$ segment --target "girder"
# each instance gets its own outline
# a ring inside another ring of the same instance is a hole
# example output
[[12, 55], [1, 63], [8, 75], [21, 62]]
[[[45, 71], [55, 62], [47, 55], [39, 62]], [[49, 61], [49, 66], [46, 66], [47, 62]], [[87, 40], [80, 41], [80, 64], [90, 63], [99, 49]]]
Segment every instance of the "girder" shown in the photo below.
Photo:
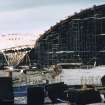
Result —
[[19, 47], [14, 47], [6, 49], [3, 49], [2, 51], [9, 66], [14, 66], [18, 64], [19, 64], [19, 63], [24, 57], [27, 53], [28, 52], [32, 49], [32, 46], [17, 46]]

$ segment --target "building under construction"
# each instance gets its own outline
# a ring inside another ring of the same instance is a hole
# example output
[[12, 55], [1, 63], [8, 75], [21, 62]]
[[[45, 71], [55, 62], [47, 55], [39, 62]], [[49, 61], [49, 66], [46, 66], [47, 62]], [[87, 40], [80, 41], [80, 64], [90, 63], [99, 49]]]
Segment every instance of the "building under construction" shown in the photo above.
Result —
[[[34, 49], [30, 52], [31, 62], [37, 63], [38, 66], [45, 67], [53, 64], [64, 63], [71, 63], [73, 64], [80, 63], [83, 65], [104, 65], [105, 63], [105, 58], [104, 60], [105, 54], [105, 5], [100, 5], [102, 6], [94, 6], [91, 8], [87, 8], [89, 9], [82, 10], [78, 13], [76, 13], [72, 16], [70, 16], [66, 19], [61, 21], [54, 26], [53, 26], [47, 31], [38, 39]], [[31, 58], [35, 57], [34, 58], [34, 59]]]

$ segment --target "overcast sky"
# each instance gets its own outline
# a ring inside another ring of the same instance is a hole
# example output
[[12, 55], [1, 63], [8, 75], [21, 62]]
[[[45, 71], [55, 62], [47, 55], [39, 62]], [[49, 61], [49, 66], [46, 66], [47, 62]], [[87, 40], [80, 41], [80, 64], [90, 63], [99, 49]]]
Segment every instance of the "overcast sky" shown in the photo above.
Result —
[[61, 20], [66, 18], [67, 16], [71, 15], [75, 12], [77, 12], [81, 10], [82, 9], [86, 8], [91, 7], [94, 5], [96, 5], [105, 4], [105, 0], [0, 0], [0, 33], [6, 33], [21, 32], [25, 32], [36, 33], [34, 34], [40, 33], [46, 31], [49, 27], [54, 25]]

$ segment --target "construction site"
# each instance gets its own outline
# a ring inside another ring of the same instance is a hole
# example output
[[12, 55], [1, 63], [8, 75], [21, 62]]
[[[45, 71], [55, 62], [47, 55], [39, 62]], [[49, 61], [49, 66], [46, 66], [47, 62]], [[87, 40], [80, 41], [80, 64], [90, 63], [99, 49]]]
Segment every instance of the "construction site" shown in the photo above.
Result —
[[[0, 53], [0, 76], [1, 74], [0, 81], [1, 85], [0, 96], [0, 105], [5, 105], [3, 104], [10, 105], [91, 105], [95, 103], [98, 105], [105, 105], [105, 58], [104, 60], [105, 54], [105, 5], [98, 6], [94, 5], [92, 8], [88, 8], [77, 13], [75, 12], [73, 16], [69, 16], [64, 20], [62, 20], [55, 25], [50, 27], [47, 31], [43, 34], [31, 45], [13, 46], [10, 48], [2, 49]], [[13, 41], [13, 37], [11, 40], [9, 36], [9, 42]], [[19, 40], [18, 45], [21, 41], [20, 38], [17, 38]], [[14, 42], [16, 42], [16, 39], [14, 36]], [[25, 44], [29, 44], [30, 40]], [[33, 37], [31, 41], [33, 42]]]
[[104, 44], [105, 38], [105, 28], [104, 30], [105, 24], [105, 5], [97, 6], [94, 5], [92, 8], [87, 8], [89, 9], [82, 10], [78, 13], [76, 13], [72, 16], [70, 16], [66, 19], [59, 22], [48, 30], [38, 39], [34, 48], [29, 54], [31, 61], [31, 63], [35, 63], [40, 67], [47, 67], [54, 64], [63, 63], [71, 63], [79, 65], [79, 64], [83, 66], [84, 65], [104, 65], [105, 63], [105, 59], [102, 58], [105, 57], [105, 42]]

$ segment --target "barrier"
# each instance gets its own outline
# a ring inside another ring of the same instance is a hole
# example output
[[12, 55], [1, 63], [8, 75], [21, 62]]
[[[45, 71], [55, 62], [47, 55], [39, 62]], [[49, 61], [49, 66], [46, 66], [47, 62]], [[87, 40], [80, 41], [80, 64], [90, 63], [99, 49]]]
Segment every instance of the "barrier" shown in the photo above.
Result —
[[44, 103], [44, 88], [42, 87], [28, 87], [27, 97], [27, 101], [28, 105], [43, 105]]
[[96, 91], [92, 89], [90, 90], [80, 90], [82, 91], [78, 90], [72, 90], [74, 89], [68, 91], [68, 99], [70, 102], [71, 103], [76, 103], [78, 105], [84, 105], [92, 103], [96, 103], [101, 102], [101, 99], [99, 91]]
[[67, 88], [67, 86], [63, 83], [55, 83], [57, 84], [52, 84], [47, 86], [48, 95], [49, 97], [52, 101], [52, 103], [58, 103], [61, 102], [57, 99], [63, 100], [66, 100], [67, 98], [65, 92], [64, 92]]
[[1, 83], [0, 88], [0, 105], [13, 105], [14, 103], [13, 89], [12, 86], [12, 78], [8, 77], [0, 77], [0, 85]]

